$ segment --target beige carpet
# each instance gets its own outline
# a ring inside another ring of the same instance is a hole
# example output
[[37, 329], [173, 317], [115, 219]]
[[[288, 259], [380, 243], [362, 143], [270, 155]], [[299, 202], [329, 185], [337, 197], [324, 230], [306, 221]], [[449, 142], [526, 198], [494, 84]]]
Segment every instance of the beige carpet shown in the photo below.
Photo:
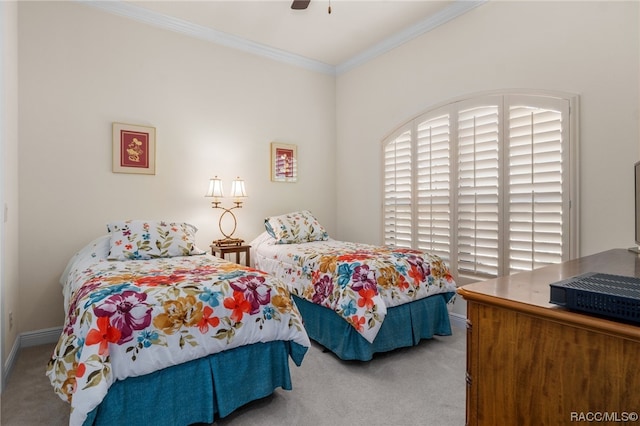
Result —
[[[421, 342], [418, 346], [377, 355], [367, 363], [341, 361], [331, 353], [323, 352], [319, 345], [313, 344], [300, 367], [292, 366], [293, 391], [276, 390], [273, 395], [242, 407], [228, 417], [216, 421], [214, 425], [260, 425], [333, 426], [346, 425], [445, 426], [449, 425], [462, 426], [465, 421], [465, 392], [466, 338], [464, 330], [454, 328], [454, 335]], [[21, 349], [1, 398], [1, 425], [5, 426], [68, 425], [69, 406], [55, 395], [45, 375], [45, 370], [53, 344]]]

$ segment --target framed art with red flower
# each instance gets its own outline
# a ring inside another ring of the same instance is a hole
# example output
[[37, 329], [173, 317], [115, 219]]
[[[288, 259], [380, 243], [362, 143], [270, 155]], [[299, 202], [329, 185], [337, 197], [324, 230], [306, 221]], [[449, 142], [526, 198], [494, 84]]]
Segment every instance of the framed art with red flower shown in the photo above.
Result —
[[271, 142], [271, 179], [275, 182], [296, 182], [298, 174], [297, 149], [296, 145]]
[[113, 122], [113, 173], [120, 173], [147, 174], [155, 175], [156, 136], [156, 131], [154, 127], [128, 124]]

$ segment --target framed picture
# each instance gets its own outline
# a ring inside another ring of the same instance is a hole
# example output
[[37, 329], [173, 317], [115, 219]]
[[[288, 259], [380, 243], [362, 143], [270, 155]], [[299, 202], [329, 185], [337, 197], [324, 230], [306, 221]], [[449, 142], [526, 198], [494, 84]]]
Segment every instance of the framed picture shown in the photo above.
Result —
[[113, 122], [113, 173], [155, 174], [156, 132], [154, 127], [127, 124]]
[[271, 144], [271, 180], [275, 182], [296, 182], [298, 174], [297, 151], [297, 146], [290, 144], [284, 144], [273, 142]]

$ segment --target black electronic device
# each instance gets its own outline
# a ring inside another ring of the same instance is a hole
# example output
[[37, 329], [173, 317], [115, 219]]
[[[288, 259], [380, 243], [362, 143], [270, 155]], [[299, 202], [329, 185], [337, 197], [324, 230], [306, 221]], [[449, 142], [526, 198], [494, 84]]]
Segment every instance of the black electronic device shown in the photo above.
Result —
[[640, 161], [634, 164], [634, 212], [635, 238], [636, 246], [629, 248], [629, 250], [640, 254]]
[[565, 307], [573, 310], [600, 315], [605, 317], [640, 323], [640, 278], [601, 273], [591, 272], [550, 284], [550, 303]]

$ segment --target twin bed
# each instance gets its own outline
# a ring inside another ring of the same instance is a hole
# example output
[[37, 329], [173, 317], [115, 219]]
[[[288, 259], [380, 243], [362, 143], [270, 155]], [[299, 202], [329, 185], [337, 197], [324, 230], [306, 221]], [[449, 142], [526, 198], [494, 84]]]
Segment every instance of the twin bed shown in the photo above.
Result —
[[309, 336], [342, 359], [368, 361], [377, 353], [414, 345], [435, 335], [451, 335], [451, 328], [447, 306], [455, 294], [456, 286], [449, 269], [439, 257], [417, 250], [374, 246], [331, 239], [324, 228], [309, 211], [301, 211], [265, 219], [266, 231], [251, 242], [255, 267], [281, 279], [286, 284], [303, 316], [305, 327]]
[[300, 367], [312, 338], [342, 359], [368, 361], [375, 353], [415, 345], [422, 339], [451, 334], [447, 305], [455, 294], [455, 282], [442, 259], [416, 250], [386, 248], [332, 240], [310, 212], [302, 211], [266, 219], [266, 231], [251, 243], [256, 269], [245, 267], [202, 253], [194, 244], [196, 229], [189, 224], [139, 221], [110, 222], [107, 234], [87, 245], [72, 258], [61, 278], [66, 314], [64, 329], [46, 370], [56, 393], [71, 404], [70, 425], [147, 424], [151, 415], [155, 425], [184, 425], [213, 422], [215, 417], [224, 417], [248, 402], [270, 395], [277, 387], [292, 390], [289, 361]]
[[216, 416], [223, 417], [250, 401], [267, 396], [277, 388], [291, 389], [289, 358], [299, 367], [310, 344], [299, 313], [287, 290], [280, 281], [263, 272], [237, 265], [201, 252], [194, 245], [195, 228], [188, 224], [128, 221], [108, 224], [109, 234], [97, 239], [78, 252], [70, 261], [62, 277], [66, 316], [64, 329], [47, 367], [47, 374], [56, 393], [71, 404], [70, 425], [147, 425], [152, 417], [154, 425], [187, 425], [195, 423], [212, 423]]

